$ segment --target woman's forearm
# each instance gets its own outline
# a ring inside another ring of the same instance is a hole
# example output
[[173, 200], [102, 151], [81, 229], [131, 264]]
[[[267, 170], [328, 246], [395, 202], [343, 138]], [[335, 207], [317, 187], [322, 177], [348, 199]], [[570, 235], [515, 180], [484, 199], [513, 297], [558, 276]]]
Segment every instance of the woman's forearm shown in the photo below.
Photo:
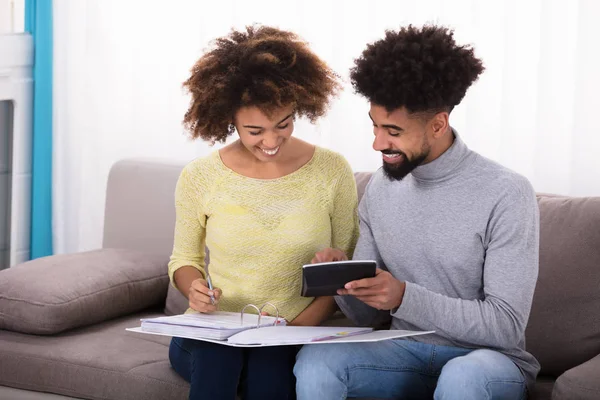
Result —
[[312, 303], [293, 320], [288, 325], [303, 326], [318, 326], [335, 312], [337, 308], [334, 298], [329, 296], [319, 297], [314, 299]]
[[183, 266], [175, 271], [173, 277], [176, 286], [181, 293], [188, 299], [189, 294], [189, 290], [193, 281], [200, 278], [204, 278], [202, 274], [198, 269], [191, 266]]

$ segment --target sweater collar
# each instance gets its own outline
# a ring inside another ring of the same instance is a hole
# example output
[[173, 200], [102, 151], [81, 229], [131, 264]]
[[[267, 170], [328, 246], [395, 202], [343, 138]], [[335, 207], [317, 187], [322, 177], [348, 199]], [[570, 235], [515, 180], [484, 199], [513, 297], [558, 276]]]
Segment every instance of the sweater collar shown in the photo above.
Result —
[[416, 180], [428, 182], [436, 182], [454, 175], [460, 168], [461, 163], [463, 162], [470, 152], [470, 151], [466, 145], [459, 136], [456, 131], [452, 128], [452, 133], [454, 137], [454, 141], [450, 147], [436, 159], [426, 164], [421, 165], [414, 169], [411, 173]]

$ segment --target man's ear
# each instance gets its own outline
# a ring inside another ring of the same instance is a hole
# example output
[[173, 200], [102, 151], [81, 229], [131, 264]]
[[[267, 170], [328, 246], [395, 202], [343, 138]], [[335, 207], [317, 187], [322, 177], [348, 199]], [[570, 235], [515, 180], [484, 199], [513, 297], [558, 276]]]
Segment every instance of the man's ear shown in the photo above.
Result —
[[430, 121], [433, 134], [434, 138], [438, 139], [448, 130], [449, 124], [449, 114], [446, 112], [441, 112], [436, 114], [435, 114], [431, 121]]

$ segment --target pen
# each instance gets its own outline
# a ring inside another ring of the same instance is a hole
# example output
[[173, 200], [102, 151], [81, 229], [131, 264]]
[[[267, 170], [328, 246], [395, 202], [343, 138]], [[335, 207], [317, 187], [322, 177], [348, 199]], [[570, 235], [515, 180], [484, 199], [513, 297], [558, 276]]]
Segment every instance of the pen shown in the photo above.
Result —
[[[207, 272], [207, 283], [210, 290], [213, 291], [213, 287], [211, 279], [209, 274]], [[211, 304], [213, 305], [215, 304], [215, 300], [214, 295], [212, 295], [210, 296]]]

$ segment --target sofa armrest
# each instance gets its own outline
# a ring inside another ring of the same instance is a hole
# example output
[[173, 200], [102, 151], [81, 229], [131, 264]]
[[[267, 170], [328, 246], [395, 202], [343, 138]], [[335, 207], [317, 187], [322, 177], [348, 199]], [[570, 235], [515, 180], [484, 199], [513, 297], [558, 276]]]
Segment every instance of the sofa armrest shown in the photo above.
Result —
[[569, 369], [558, 378], [555, 384], [552, 395], [552, 400], [571, 400], [575, 399], [582, 400], [595, 400], [600, 399], [600, 354], [590, 360], [576, 367]]
[[164, 304], [168, 285], [167, 258], [126, 249], [102, 249], [94, 251], [73, 254], [49, 256], [24, 263], [0, 272], [0, 329], [8, 330], [31, 334], [54, 334], [69, 329], [89, 325], [142, 310], [155, 305]]

